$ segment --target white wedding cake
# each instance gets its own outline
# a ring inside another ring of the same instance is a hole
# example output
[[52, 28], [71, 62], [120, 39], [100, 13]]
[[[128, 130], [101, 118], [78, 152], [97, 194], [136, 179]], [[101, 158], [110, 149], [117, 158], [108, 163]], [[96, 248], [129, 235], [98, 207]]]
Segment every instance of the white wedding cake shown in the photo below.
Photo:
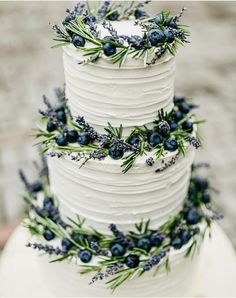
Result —
[[45, 165], [39, 176], [39, 181], [32, 184], [20, 173], [29, 195], [24, 198], [31, 208], [25, 223], [34, 237], [27, 245], [51, 255], [38, 257], [45, 281], [56, 295], [87, 297], [146, 297], [191, 295], [190, 291], [198, 264], [198, 255], [193, 255], [212, 220], [218, 216], [211, 209], [211, 199], [209, 181], [196, 175], [197, 167], [192, 166], [196, 148], [200, 146], [197, 128], [198, 122], [192, 112], [195, 105], [183, 97], [174, 97], [175, 59], [174, 55], [178, 45], [187, 42], [188, 32], [179, 23], [184, 10], [174, 17], [165, 11], [150, 17], [144, 12], [144, 2], [131, 3], [105, 2], [92, 10], [88, 4], [79, 3], [74, 10], [68, 10], [68, 17], [59, 25], [54, 26], [57, 41], [63, 44], [63, 59], [65, 74], [65, 92], [57, 90], [58, 104], [54, 105], [44, 96], [47, 111], [40, 111], [41, 117], [37, 136], [41, 138], [41, 152], [47, 155], [48, 173]]

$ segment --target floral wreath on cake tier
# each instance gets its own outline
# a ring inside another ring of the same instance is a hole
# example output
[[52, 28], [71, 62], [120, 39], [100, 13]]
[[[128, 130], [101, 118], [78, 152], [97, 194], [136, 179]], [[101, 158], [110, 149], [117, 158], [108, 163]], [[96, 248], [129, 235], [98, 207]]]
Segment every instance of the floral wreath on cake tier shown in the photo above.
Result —
[[[41, 116], [36, 136], [40, 141], [36, 144], [41, 146], [41, 153], [46, 153], [52, 157], [59, 157], [68, 156], [73, 160], [78, 162], [83, 161], [82, 166], [90, 160], [95, 159], [100, 161], [109, 156], [115, 160], [122, 160], [121, 165], [124, 174], [131, 169], [135, 164], [139, 157], [146, 156], [146, 162], [147, 166], [154, 166], [156, 160], [162, 160], [163, 165], [155, 170], [157, 172], [163, 171], [170, 167], [179, 159], [180, 155], [185, 155], [189, 147], [192, 146], [197, 149], [201, 146], [202, 140], [196, 128], [197, 124], [204, 122], [196, 119], [195, 115], [191, 111], [198, 106], [191, 103], [184, 97], [174, 97], [174, 108], [169, 114], [162, 110], [157, 113], [157, 118], [153, 120], [153, 128], [141, 127], [135, 127], [128, 137], [122, 137], [123, 127], [115, 128], [109, 123], [105, 129], [106, 134], [98, 133], [90, 124], [85, 121], [84, 117], [79, 116], [73, 120], [63, 89], [56, 89], [58, 104], [52, 105], [46, 96], [42, 97], [47, 108], [45, 111], [39, 110]], [[173, 157], [165, 163], [163, 158], [173, 152]]]
[[[179, 22], [185, 10], [185, 7], [178, 15], [172, 16], [169, 11], [163, 11], [152, 18], [141, 8], [150, 1], [143, 1], [139, 2], [133, 1], [130, 4], [118, 2], [106, 1], [98, 8], [91, 9], [87, 0], [86, 3], [79, 2], [73, 10], [67, 9], [68, 16], [59, 24], [52, 27], [56, 35], [54, 40], [60, 43], [53, 46], [55, 47], [63, 45], [72, 44], [88, 58], [80, 63], [94, 62], [101, 57], [105, 58], [112, 63], [119, 63], [120, 66], [124, 64], [128, 56], [138, 59], [144, 59], [144, 64], [154, 64], [164, 53], [168, 52], [175, 56], [178, 44], [183, 45], [188, 42], [189, 32], [184, 25], [180, 25]], [[136, 35], [119, 35], [112, 25], [110, 21], [130, 20], [134, 19], [134, 24], [141, 27], [142, 31], [142, 36]], [[107, 30], [108, 35], [102, 38], [98, 29], [98, 23]], [[151, 61], [147, 61], [149, 53], [152, 57]]]
[[[135, 276], [139, 277], [148, 271], [153, 270], [154, 277], [158, 273], [160, 268], [164, 267], [167, 272], [171, 270], [170, 257], [171, 251], [186, 247], [185, 252], [185, 257], [193, 257], [205, 235], [210, 229], [212, 221], [222, 218], [222, 215], [213, 210], [211, 197], [212, 193], [217, 191], [211, 186], [208, 180], [196, 174], [200, 167], [206, 167], [210, 165], [203, 163], [192, 166], [192, 173], [188, 193], [181, 210], [177, 215], [173, 216], [157, 230], [150, 228], [150, 220], [140, 222], [135, 225], [134, 230], [124, 233], [114, 224], [108, 225], [111, 233], [106, 235], [92, 228], [84, 227], [85, 220], [78, 215], [65, 219], [61, 217], [58, 200], [50, 191], [47, 166], [45, 157], [43, 157], [43, 168], [35, 163], [39, 178], [30, 183], [20, 169], [20, 177], [25, 186], [26, 192], [23, 197], [29, 207], [23, 225], [28, 228], [31, 234], [37, 238], [37, 243], [34, 238], [26, 246], [54, 257], [50, 262], [60, 262], [67, 260], [80, 265], [80, 274], [95, 273], [90, 282], [90, 285], [98, 280], [107, 279], [106, 283], [110, 289], [115, 290], [119, 285]], [[88, 263], [95, 260], [92, 264]]]

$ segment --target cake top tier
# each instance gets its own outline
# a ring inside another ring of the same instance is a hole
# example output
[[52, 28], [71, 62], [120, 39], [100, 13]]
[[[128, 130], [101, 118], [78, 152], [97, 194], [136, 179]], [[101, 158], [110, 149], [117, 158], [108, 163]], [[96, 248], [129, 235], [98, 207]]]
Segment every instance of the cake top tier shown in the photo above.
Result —
[[106, 1], [98, 7], [90, 7], [89, 0], [85, 3], [78, 3], [73, 10], [66, 9], [68, 14], [60, 24], [52, 26], [57, 36], [53, 39], [60, 43], [55, 46], [71, 44], [84, 56], [80, 63], [94, 62], [103, 59], [115, 64], [123, 65], [127, 58], [130, 57], [143, 60], [145, 64], [153, 64], [164, 54], [168, 52], [174, 55], [177, 49], [177, 45], [186, 43], [189, 34], [183, 25], [178, 24], [185, 8], [178, 14], [172, 17], [169, 11], [163, 11], [154, 16], [149, 16], [142, 8], [148, 1], [135, 3], [133, 0], [131, 4], [127, 2]]

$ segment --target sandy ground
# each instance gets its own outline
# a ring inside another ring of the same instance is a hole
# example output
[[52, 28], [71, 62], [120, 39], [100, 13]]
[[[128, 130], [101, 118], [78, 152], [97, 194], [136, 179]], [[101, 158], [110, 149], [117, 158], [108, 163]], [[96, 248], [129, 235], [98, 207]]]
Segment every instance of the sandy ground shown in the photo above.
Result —
[[[37, 116], [37, 109], [41, 103], [41, 97], [43, 93], [51, 95], [54, 87], [61, 86], [63, 82], [63, 71], [60, 49], [50, 49], [52, 42], [51, 24], [59, 20], [63, 15], [68, 3], [62, 2], [0, 2], [1, 35], [0, 44], [0, 173], [0, 221], [15, 218], [19, 213], [22, 207], [19, 194], [22, 189], [18, 180], [16, 170], [20, 167], [27, 168], [29, 173], [34, 172], [30, 162], [36, 155], [36, 150], [32, 147], [33, 139], [28, 137], [32, 132], [33, 122]], [[220, 196], [216, 198], [216, 203], [225, 214], [225, 218], [221, 224], [236, 246], [236, 99], [236, 2], [154, 2], [151, 9], [155, 10], [171, 8], [172, 12], [178, 12], [183, 5], [189, 7], [183, 21], [191, 27], [192, 34], [191, 44], [179, 50], [177, 61], [176, 94], [184, 94], [192, 98], [202, 106], [198, 113], [201, 118], [207, 118], [208, 122], [200, 129], [205, 140], [205, 148], [198, 153], [198, 160], [208, 161], [212, 164], [211, 177], [213, 182], [221, 192]]]

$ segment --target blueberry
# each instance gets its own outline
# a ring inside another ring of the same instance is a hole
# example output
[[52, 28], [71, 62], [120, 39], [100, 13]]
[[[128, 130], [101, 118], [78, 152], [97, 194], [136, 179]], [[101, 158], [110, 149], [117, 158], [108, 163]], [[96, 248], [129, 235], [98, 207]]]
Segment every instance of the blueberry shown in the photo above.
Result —
[[168, 43], [172, 43], [175, 39], [175, 36], [172, 30], [167, 28], [164, 30], [165, 38], [166, 36], [166, 40]]
[[201, 191], [205, 191], [209, 186], [208, 180], [200, 176], [196, 176], [194, 179], [195, 187], [196, 185], [197, 190]]
[[43, 238], [44, 236], [45, 240], [49, 241], [54, 239], [55, 238], [55, 234], [50, 230], [49, 229], [45, 229], [44, 233], [43, 234]]
[[63, 25], [67, 25], [72, 19], [73, 18], [69, 15], [67, 16], [66, 16], [64, 20], [62, 22]]
[[111, 41], [115, 42], [115, 40], [112, 36], [108, 35], [109, 36], [105, 36], [103, 39], [103, 41]]
[[53, 198], [46, 196], [43, 201], [43, 208], [48, 211], [49, 211], [54, 207], [54, 203]]
[[67, 118], [65, 112], [64, 111], [60, 111], [56, 113], [56, 116], [57, 120], [62, 121], [60, 122], [66, 123], [67, 122]]
[[202, 199], [203, 203], [207, 204], [210, 203], [211, 199], [210, 194], [209, 193], [205, 193], [202, 195]]
[[171, 137], [167, 139], [164, 143], [164, 149], [168, 151], [172, 152], [178, 149], [178, 145], [176, 140], [174, 139], [176, 138]]
[[112, 145], [114, 146], [110, 147], [109, 151], [109, 155], [112, 159], [117, 160], [122, 158], [124, 154], [124, 151], [116, 146], [117, 145]]
[[152, 245], [156, 246], [160, 246], [162, 243], [164, 239], [164, 237], [162, 233], [159, 232], [155, 232], [151, 234], [150, 238]]
[[171, 243], [172, 247], [174, 247], [176, 249], [180, 249], [182, 246], [182, 242], [180, 238], [178, 237], [176, 237], [172, 239]]
[[48, 132], [52, 132], [56, 130], [57, 127], [56, 124], [51, 121], [50, 120], [47, 124], [47, 127], [46, 128]]
[[93, 15], [89, 15], [85, 17], [84, 21], [85, 23], [92, 22], [96, 22], [96, 17]]
[[81, 133], [79, 134], [81, 135], [79, 135], [77, 140], [80, 145], [87, 145], [89, 144], [91, 140], [88, 134], [89, 133], [83, 132]]
[[64, 252], [68, 252], [73, 246], [73, 243], [67, 238], [63, 238], [61, 242], [61, 245]]
[[66, 146], [68, 144], [67, 137], [63, 135], [58, 135], [60, 136], [57, 136], [55, 140], [58, 146]]
[[179, 122], [182, 118], [183, 116], [181, 112], [179, 111], [174, 111], [172, 115], [174, 120], [177, 122]]
[[187, 120], [183, 122], [182, 125], [183, 130], [190, 132], [194, 131], [193, 130], [193, 123], [189, 120]]
[[160, 144], [163, 140], [162, 136], [158, 133], [157, 132], [153, 132], [153, 134], [152, 132], [148, 138], [148, 141], [150, 145], [154, 147]]
[[191, 225], [195, 225], [196, 224], [200, 221], [201, 217], [199, 213], [198, 214], [197, 210], [193, 209], [191, 209], [187, 212], [186, 216], [186, 220], [187, 224]]
[[151, 243], [149, 239], [145, 237], [140, 239], [137, 241], [137, 247], [146, 251], [149, 252], [151, 248]]
[[119, 17], [120, 15], [118, 11], [114, 11], [108, 15], [107, 18], [108, 20], [112, 21], [116, 21]]
[[134, 12], [134, 15], [136, 19], [139, 19], [143, 17], [146, 17], [146, 12], [140, 9], [136, 9]]
[[170, 125], [170, 131], [173, 132], [173, 131], [178, 129], [178, 125], [175, 121], [171, 121], [169, 125]]
[[162, 18], [159, 16], [158, 16], [154, 18], [153, 21], [154, 23], [159, 24], [162, 22]]
[[130, 255], [125, 258], [125, 262], [126, 266], [130, 268], [134, 268], [138, 267], [139, 263], [139, 256], [134, 254], [132, 254]]
[[185, 102], [184, 102], [179, 105], [179, 109], [182, 113], [187, 114], [189, 113], [191, 109], [190, 108], [189, 104]]
[[170, 22], [169, 21], [167, 25], [169, 25], [167, 26], [173, 28], [174, 29], [178, 28], [177, 27], [176, 21], [175, 23], [173, 20], [173, 18]]
[[188, 243], [191, 237], [191, 232], [187, 230], [182, 230], [180, 234], [180, 236], [182, 244], [183, 245]]
[[63, 104], [61, 104], [57, 106], [54, 110], [56, 113], [59, 112], [65, 112], [65, 105]]
[[124, 246], [119, 243], [115, 243], [111, 245], [110, 250], [113, 257], [119, 256], [123, 256], [125, 254], [126, 250]]
[[185, 101], [185, 97], [181, 96], [179, 96], [175, 95], [173, 101], [174, 99], [174, 103], [177, 104], [183, 103]]
[[35, 182], [30, 185], [30, 188], [31, 192], [36, 193], [40, 191], [42, 191], [43, 187], [42, 183], [38, 181]]
[[83, 263], [89, 263], [91, 261], [92, 257], [92, 253], [88, 250], [84, 249], [86, 250], [80, 250], [78, 253], [78, 255], [80, 259]]
[[78, 138], [78, 134], [76, 130], [70, 130], [72, 131], [68, 131], [66, 135], [67, 139], [69, 143], [73, 143], [77, 142]]
[[135, 145], [139, 144], [141, 140], [139, 136], [138, 135], [134, 135], [129, 139], [128, 143], [131, 145]]
[[116, 46], [110, 43], [105, 43], [103, 46], [103, 51], [106, 56], [111, 56], [115, 54], [116, 52]]
[[72, 42], [75, 47], [84, 47], [85, 43], [85, 39], [82, 37], [78, 35], [74, 34], [72, 37]]
[[164, 42], [166, 37], [165, 36], [165, 35], [161, 30], [157, 29], [151, 29], [151, 30], [147, 32], [148, 37], [150, 42], [152, 46], [157, 46], [157, 44], [162, 43]]

